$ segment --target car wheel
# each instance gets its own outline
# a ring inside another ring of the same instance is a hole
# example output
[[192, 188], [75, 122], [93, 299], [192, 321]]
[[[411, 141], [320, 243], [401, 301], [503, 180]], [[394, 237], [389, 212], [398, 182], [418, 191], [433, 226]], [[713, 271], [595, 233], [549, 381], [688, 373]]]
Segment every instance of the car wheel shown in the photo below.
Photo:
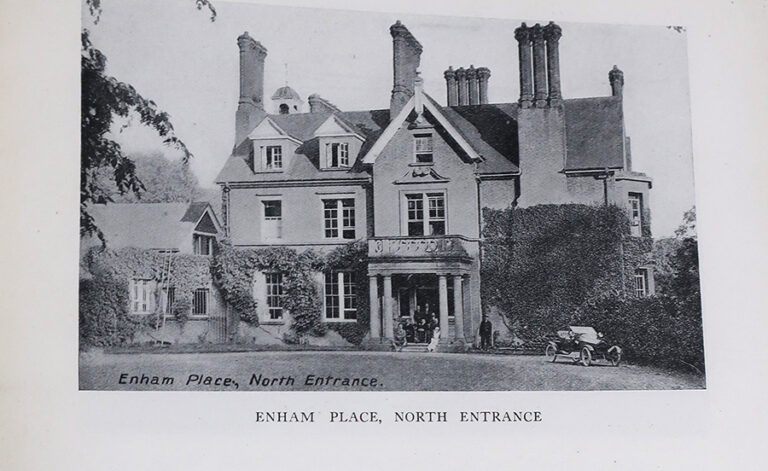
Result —
[[548, 344], [545, 350], [545, 355], [547, 359], [554, 363], [556, 359], [556, 349], [554, 345], [550, 344]]
[[587, 347], [583, 347], [580, 352], [580, 363], [584, 366], [590, 366], [592, 359], [591, 350]]
[[619, 365], [621, 361], [621, 352], [617, 347], [616, 349], [615, 347], [608, 351], [607, 356], [609, 361], [612, 366], [619, 366]]

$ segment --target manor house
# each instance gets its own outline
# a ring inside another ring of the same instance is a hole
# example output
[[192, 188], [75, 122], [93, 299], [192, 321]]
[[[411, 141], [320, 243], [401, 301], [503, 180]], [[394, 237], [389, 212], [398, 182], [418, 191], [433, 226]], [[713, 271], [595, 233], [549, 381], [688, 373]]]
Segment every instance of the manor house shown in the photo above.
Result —
[[[491, 71], [485, 67], [446, 65], [444, 91], [446, 106], [439, 104], [424, 88], [419, 72], [422, 44], [400, 21], [390, 27], [393, 50], [393, 75], [389, 109], [343, 111], [317, 94], [307, 96], [306, 104], [299, 93], [285, 85], [265, 100], [264, 79], [267, 48], [246, 32], [238, 38], [240, 65], [240, 96], [237, 110], [234, 151], [215, 180], [222, 190], [221, 222], [223, 234], [234, 247], [252, 248], [281, 246], [326, 251], [360, 239], [368, 242], [367, 292], [362, 292], [355, 272], [338, 271], [317, 274], [323, 297], [323, 321], [329, 323], [356, 323], [359, 296], [367, 296], [370, 307], [370, 342], [388, 344], [399, 321], [434, 315], [440, 327], [440, 343], [447, 348], [474, 342], [482, 315], [480, 292], [482, 209], [568, 203], [615, 204], [627, 208], [633, 237], [649, 237], [649, 177], [633, 170], [629, 142], [625, 132], [622, 97], [624, 78], [620, 69], [606, 65], [608, 96], [569, 99], [562, 96], [559, 61], [560, 27], [556, 24], [521, 26], [515, 30], [519, 61], [519, 77], [494, 77], [506, 81], [519, 79], [520, 99], [509, 103], [487, 103]], [[257, 273], [253, 287], [261, 326], [288, 327], [291, 314], [282, 309], [282, 274], [269, 272]], [[654, 285], [649, 267], [638, 267], [625, 275], [634, 280], [637, 294], [651, 294]]]

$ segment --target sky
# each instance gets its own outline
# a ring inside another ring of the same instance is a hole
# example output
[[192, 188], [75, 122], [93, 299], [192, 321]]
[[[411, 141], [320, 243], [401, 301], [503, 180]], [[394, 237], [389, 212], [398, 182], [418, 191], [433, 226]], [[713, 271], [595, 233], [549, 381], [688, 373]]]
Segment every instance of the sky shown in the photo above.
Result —
[[[91, 31], [93, 44], [107, 56], [107, 73], [133, 86], [170, 115], [177, 134], [195, 156], [190, 165], [204, 187], [210, 187], [231, 151], [234, 139], [234, 121], [239, 93], [239, 54], [235, 38], [246, 31], [268, 49], [265, 71], [265, 106], [271, 110], [271, 93], [287, 83], [305, 99], [315, 92], [345, 111], [388, 108], [392, 81], [392, 45], [388, 27], [400, 19], [423, 45], [420, 70], [426, 92], [445, 105], [444, 71], [448, 66], [490, 68], [489, 99], [491, 103], [516, 101], [519, 96], [517, 46], [513, 30], [524, 20], [530, 25], [554, 20], [564, 29], [560, 44], [561, 81], [564, 99], [609, 95], [608, 71], [616, 64], [625, 73], [624, 102], [626, 133], [632, 140], [633, 168], [654, 178], [650, 201], [654, 237], [671, 236], [694, 201], [686, 33], [663, 26], [598, 25], [561, 22], [554, 18], [525, 18], [518, 20], [413, 15], [267, 6], [216, 1], [217, 19], [211, 23], [207, 11], [198, 11], [191, 0], [105, 0], [98, 23], [84, 10], [83, 26]], [[126, 152], [150, 152], [163, 148], [159, 138], [134, 120], [115, 135]], [[178, 157], [172, 150], [164, 150], [169, 159]]]

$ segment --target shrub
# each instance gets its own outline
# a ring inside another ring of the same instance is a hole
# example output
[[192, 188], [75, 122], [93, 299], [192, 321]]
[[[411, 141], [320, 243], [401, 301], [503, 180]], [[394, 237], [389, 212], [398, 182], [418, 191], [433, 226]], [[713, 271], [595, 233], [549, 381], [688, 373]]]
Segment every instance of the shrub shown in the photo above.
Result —
[[143, 318], [128, 315], [128, 281], [118, 281], [106, 278], [80, 279], [79, 302], [79, 323], [80, 345], [83, 349], [95, 346], [111, 346], [130, 342], [138, 331], [144, 327], [147, 321]]
[[679, 369], [685, 365], [692, 366], [703, 373], [704, 367], [704, 358], [701, 313], [688, 303], [682, 303], [672, 297], [662, 296], [623, 299], [617, 296], [607, 296], [584, 303], [571, 319], [571, 323], [577, 325], [589, 325], [606, 335], [606, 340], [621, 346], [627, 359], [640, 363], [645, 363]]

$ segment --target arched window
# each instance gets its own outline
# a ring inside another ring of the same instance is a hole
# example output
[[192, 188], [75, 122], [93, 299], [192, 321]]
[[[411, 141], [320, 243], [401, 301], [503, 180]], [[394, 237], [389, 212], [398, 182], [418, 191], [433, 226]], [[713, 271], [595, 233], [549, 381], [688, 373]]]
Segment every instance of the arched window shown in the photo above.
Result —
[[282, 114], [289, 114], [290, 110], [289, 106], [286, 104], [284, 103], [279, 106], [279, 113]]

